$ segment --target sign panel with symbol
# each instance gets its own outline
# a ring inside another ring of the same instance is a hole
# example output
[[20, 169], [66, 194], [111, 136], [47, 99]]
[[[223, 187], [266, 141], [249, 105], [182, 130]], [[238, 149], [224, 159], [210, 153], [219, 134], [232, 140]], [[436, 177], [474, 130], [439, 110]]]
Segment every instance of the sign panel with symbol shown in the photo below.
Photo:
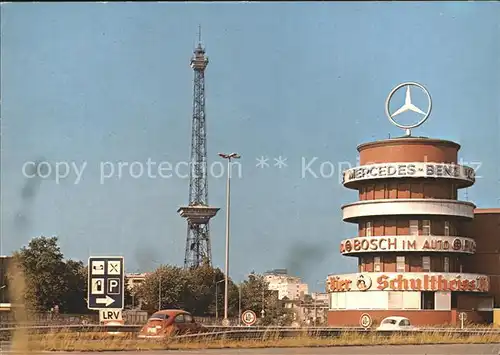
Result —
[[241, 319], [244, 324], [248, 326], [255, 324], [257, 317], [255, 313], [251, 310], [247, 310], [242, 313]]
[[107, 274], [110, 275], [120, 275], [120, 262], [118, 261], [109, 261], [107, 265], [108, 265], [108, 270]]
[[92, 279], [91, 294], [96, 295], [103, 295], [104, 293], [104, 279], [102, 278], [94, 278]]
[[121, 283], [119, 278], [109, 278], [108, 281], [108, 286], [107, 291], [108, 289], [108, 294], [113, 295], [119, 295], [121, 290], [120, 287]]
[[104, 261], [93, 261], [91, 265], [92, 265], [92, 274], [95, 275], [104, 275]]
[[366, 329], [371, 327], [372, 323], [372, 319], [370, 315], [365, 313], [366, 314], [362, 314], [360, 318], [360, 323], [361, 327], [365, 328]]
[[88, 290], [88, 294], [87, 301], [88, 309], [95, 310], [111, 310], [115, 311], [124, 309], [124, 258], [121, 256], [108, 257], [105, 256], [101, 257], [89, 257]]

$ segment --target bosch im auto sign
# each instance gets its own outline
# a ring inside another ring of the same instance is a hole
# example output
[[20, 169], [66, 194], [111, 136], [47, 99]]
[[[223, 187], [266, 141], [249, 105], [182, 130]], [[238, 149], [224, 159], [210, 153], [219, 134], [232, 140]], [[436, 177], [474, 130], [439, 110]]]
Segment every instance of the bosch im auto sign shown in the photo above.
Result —
[[341, 241], [340, 247], [340, 253], [345, 254], [371, 252], [400, 251], [414, 251], [455, 252], [473, 254], [476, 250], [476, 244], [474, 240], [469, 238], [450, 236], [390, 236], [380, 237], [377, 236], [373, 237], [357, 237]]

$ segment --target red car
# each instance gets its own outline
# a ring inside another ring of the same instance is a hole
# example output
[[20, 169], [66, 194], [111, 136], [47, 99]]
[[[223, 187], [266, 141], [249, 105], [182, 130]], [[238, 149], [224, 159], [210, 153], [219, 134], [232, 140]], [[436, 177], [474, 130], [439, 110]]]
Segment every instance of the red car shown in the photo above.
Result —
[[172, 310], [162, 310], [155, 313], [148, 319], [147, 323], [143, 326], [138, 335], [139, 338], [161, 338], [176, 335], [192, 333], [197, 333], [205, 331], [205, 327], [199, 323], [196, 322], [194, 318], [190, 313], [183, 310], [174, 309]]

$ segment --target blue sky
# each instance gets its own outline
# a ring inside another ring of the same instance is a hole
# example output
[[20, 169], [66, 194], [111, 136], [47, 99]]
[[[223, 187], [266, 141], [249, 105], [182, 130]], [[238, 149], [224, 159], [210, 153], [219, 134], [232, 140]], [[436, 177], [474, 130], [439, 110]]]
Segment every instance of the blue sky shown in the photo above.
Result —
[[[354, 259], [339, 256], [339, 240], [353, 236], [357, 228], [341, 221], [340, 205], [356, 200], [357, 194], [340, 186], [336, 170], [332, 177], [326, 169], [323, 177], [301, 176], [301, 163], [318, 157], [312, 168], [319, 174], [319, 163], [328, 161], [337, 171], [341, 161], [356, 165], [357, 144], [402, 134], [384, 115], [384, 101], [391, 88], [403, 81], [418, 81], [426, 86], [433, 98], [433, 111], [428, 121], [414, 134], [455, 140], [462, 145], [460, 154], [465, 162], [481, 162], [477, 184], [468, 190], [468, 199], [483, 207], [499, 207], [500, 99], [500, 5], [496, 3], [397, 3], [162, 4], [146, 3], [2, 4], [1, 10], [2, 224], [3, 254], [13, 251], [38, 235], [58, 235], [66, 257], [85, 259], [91, 254], [124, 254], [128, 272], [155, 267], [152, 260], [182, 265], [187, 225], [175, 210], [188, 202], [188, 180], [180, 177], [130, 177], [126, 168], [123, 175], [100, 182], [100, 162], [168, 162], [173, 165], [189, 159], [193, 72], [188, 64], [197, 38], [198, 23], [202, 25], [203, 39], [210, 61], [206, 74], [209, 164], [216, 162], [218, 151], [241, 153], [242, 176], [232, 179], [231, 277], [239, 279], [252, 270], [259, 272], [278, 267], [290, 267], [313, 285], [329, 273], [354, 271]], [[74, 172], [58, 184], [53, 178], [43, 180], [31, 199], [22, 197], [23, 185], [35, 184], [22, 176], [23, 163], [37, 159], [87, 165], [78, 184]], [[225, 179], [212, 176], [209, 182], [209, 203], [222, 208], [211, 224], [214, 265], [224, 267]], [[256, 157], [286, 158], [287, 167], [256, 168]], [[18, 213], [25, 215], [21, 224]]]

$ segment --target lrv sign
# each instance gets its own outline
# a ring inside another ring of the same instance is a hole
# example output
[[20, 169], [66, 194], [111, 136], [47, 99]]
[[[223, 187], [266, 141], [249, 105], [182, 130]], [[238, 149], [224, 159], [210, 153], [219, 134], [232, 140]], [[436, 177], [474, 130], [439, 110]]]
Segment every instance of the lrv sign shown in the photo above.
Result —
[[100, 322], [117, 321], [122, 321], [122, 310], [120, 309], [113, 309], [115, 310], [107, 309], [102, 309], [99, 311], [100, 317]]

